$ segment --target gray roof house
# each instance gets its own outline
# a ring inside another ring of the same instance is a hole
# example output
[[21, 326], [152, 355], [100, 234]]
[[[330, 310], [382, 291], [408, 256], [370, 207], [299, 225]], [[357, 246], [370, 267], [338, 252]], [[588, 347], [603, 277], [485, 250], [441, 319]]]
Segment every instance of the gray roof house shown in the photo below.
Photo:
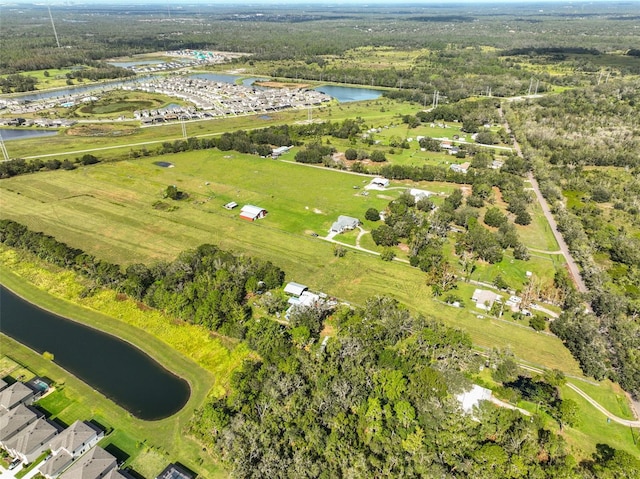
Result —
[[82, 456], [66, 470], [60, 476], [61, 479], [103, 479], [111, 470], [116, 468], [117, 464], [116, 458], [99, 446], [96, 446]]
[[30, 463], [34, 460], [48, 448], [48, 444], [51, 438], [58, 434], [58, 428], [51, 424], [44, 418], [40, 418], [29, 424], [21, 431], [9, 439], [3, 444], [6, 450], [13, 456], [20, 459], [26, 463]]
[[123, 474], [122, 473], [122, 472], [117, 469], [112, 469], [101, 479], [131, 479]]
[[0, 391], [1, 391], [7, 387], [7, 383], [2, 379], [0, 379]]
[[2, 409], [9, 410], [15, 407], [20, 403], [29, 404], [33, 402], [35, 393], [33, 389], [30, 388], [21, 382], [17, 382], [0, 391], [0, 410]]
[[29, 408], [23, 404], [19, 404], [18, 406], [9, 411], [3, 412], [0, 416], [0, 445], [4, 445], [5, 442], [21, 431], [27, 426], [43, 415]]
[[73, 462], [74, 458], [62, 449], [60, 452], [52, 456], [41, 465], [39, 469], [40, 474], [49, 479], [54, 479]]
[[355, 229], [361, 222], [356, 218], [340, 215], [337, 221], [332, 224], [330, 232], [341, 233], [345, 231]]
[[76, 421], [50, 441], [49, 448], [54, 455], [64, 451], [69, 455], [75, 458], [83, 454], [96, 444], [104, 436], [104, 432], [87, 423], [80, 420]]

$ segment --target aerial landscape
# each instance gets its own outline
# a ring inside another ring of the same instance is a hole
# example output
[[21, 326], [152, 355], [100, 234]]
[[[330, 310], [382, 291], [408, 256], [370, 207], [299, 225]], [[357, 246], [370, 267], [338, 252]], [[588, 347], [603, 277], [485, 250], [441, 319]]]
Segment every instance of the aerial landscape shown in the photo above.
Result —
[[0, 479], [389, 478], [640, 478], [640, 1], [439, 2], [172, 2], [1, 2], [0, 11]]

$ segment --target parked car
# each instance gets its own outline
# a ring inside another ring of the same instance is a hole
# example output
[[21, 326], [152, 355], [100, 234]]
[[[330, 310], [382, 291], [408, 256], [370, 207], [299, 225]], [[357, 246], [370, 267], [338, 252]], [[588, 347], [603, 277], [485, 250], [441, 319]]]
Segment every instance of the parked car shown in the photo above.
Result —
[[10, 463], [8, 469], [11, 470], [15, 468], [22, 462], [20, 458], [16, 458]]

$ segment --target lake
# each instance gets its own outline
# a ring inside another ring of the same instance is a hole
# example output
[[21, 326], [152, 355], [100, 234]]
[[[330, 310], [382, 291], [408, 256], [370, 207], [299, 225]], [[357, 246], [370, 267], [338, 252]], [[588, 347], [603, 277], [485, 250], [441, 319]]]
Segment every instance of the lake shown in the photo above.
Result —
[[20, 129], [0, 128], [0, 134], [4, 141], [33, 138], [42, 137], [53, 136], [58, 134], [58, 131], [46, 130], [39, 130], [30, 128], [28, 129]]
[[381, 97], [383, 92], [379, 90], [364, 88], [327, 85], [315, 88], [315, 90], [326, 94], [337, 100], [338, 102], [342, 103], [367, 100], [373, 100]]
[[184, 407], [190, 397], [190, 388], [187, 382], [167, 370], [140, 349], [111, 335], [44, 310], [24, 300], [0, 285], [0, 331], [39, 353], [47, 351], [54, 355], [54, 362], [115, 402], [137, 417], [144, 420], [158, 420], [172, 415]]

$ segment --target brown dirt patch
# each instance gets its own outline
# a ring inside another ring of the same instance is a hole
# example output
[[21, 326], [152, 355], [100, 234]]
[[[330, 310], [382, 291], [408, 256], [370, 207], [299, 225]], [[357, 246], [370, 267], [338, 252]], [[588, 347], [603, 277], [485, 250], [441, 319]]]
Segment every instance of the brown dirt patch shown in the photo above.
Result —
[[404, 243], [399, 243], [398, 246], [398, 248], [402, 251], [406, 253], [408, 253], [410, 250], [408, 245]]
[[135, 127], [129, 127], [121, 125], [77, 125], [65, 131], [67, 135], [76, 136], [83, 136], [87, 137], [91, 136], [104, 137], [116, 137], [133, 135], [138, 129]]

